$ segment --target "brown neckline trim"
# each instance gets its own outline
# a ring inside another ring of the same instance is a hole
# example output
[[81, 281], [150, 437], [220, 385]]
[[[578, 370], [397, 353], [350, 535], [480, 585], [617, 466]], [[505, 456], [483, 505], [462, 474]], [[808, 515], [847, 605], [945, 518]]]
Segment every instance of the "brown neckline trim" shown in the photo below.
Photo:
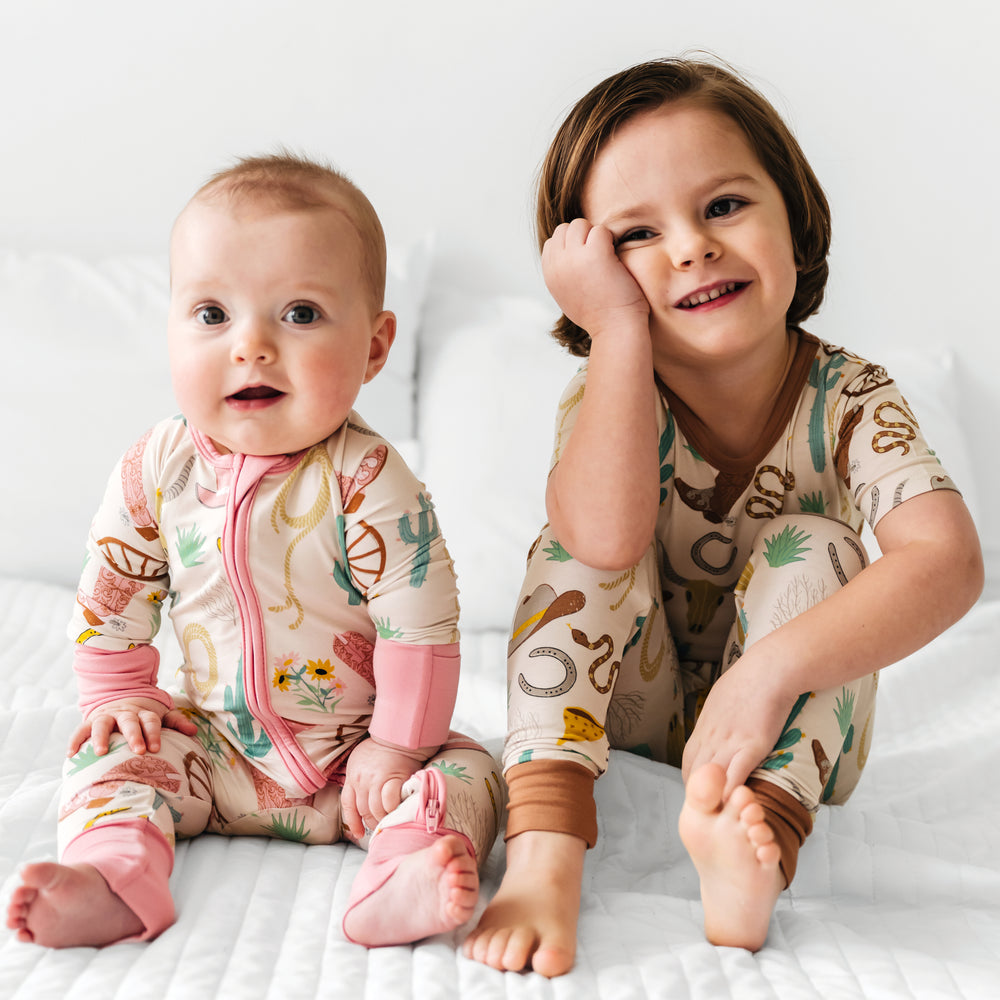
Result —
[[756, 443], [745, 458], [734, 460], [717, 452], [710, 441], [704, 424], [684, 402], [657, 376], [656, 381], [659, 391], [687, 441], [699, 456], [720, 472], [739, 473], [754, 469], [769, 452], [783, 432], [798, 403], [801, 392], [807, 380], [820, 342], [816, 337], [802, 330], [797, 330], [799, 340], [775, 406]]

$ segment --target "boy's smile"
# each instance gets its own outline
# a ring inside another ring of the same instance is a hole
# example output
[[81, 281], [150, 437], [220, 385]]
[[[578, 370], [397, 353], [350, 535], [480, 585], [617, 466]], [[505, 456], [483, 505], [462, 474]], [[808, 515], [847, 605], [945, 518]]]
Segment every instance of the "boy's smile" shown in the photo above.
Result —
[[655, 365], [661, 375], [677, 367], [733, 362], [765, 344], [783, 353], [786, 342], [786, 314], [796, 288], [797, 272], [786, 208], [780, 190], [759, 161], [739, 126], [722, 113], [682, 100], [645, 113], [625, 123], [597, 156], [584, 188], [583, 207], [587, 220], [610, 229], [618, 255], [649, 301]]
[[345, 213], [334, 205], [294, 210], [244, 202], [233, 205], [218, 199], [202, 199], [189, 204], [176, 224], [171, 247], [171, 301], [168, 330], [174, 391], [186, 417], [222, 450], [257, 455], [293, 454], [332, 434], [346, 420], [360, 389], [385, 363], [396, 325], [391, 312], [374, 313], [359, 262], [361, 256], [360, 237]]
[[739, 294], [748, 287], [749, 283], [730, 281], [715, 283], [696, 290], [688, 296], [676, 303], [676, 307], [681, 309], [706, 311], [718, 304], [724, 305], [728, 303], [718, 300]]

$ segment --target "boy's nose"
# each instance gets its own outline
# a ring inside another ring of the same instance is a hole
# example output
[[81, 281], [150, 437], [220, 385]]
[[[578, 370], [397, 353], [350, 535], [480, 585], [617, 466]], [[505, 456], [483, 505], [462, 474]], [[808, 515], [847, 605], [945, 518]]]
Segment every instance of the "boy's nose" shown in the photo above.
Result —
[[[681, 260], [678, 266], [683, 269], [688, 269], [698, 262], [698, 256], [693, 256], [688, 259]], [[709, 261], [716, 259], [718, 253], [714, 250], [707, 250], [702, 254], [700, 260]]]
[[717, 259], [721, 253], [721, 246], [708, 234], [699, 229], [693, 227], [677, 233], [668, 244], [668, 251], [674, 267], [680, 270], [687, 270], [698, 264]]

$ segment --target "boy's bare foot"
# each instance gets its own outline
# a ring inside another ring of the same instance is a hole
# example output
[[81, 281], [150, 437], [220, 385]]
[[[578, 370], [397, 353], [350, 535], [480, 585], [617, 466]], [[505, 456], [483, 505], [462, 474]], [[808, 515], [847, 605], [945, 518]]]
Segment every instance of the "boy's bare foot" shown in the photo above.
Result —
[[501, 970], [518, 971], [529, 968], [549, 978], [565, 974], [572, 968], [575, 959], [577, 923], [581, 898], [581, 888], [586, 842], [572, 835], [542, 831], [526, 831], [512, 838], [507, 844], [507, 870], [497, 894], [485, 911], [477, 927], [462, 946], [465, 956]]
[[751, 790], [745, 786], [737, 787], [724, 804], [722, 797], [727, 775], [717, 764], [705, 764], [688, 777], [685, 802], [679, 821], [680, 836], [694, 863], [700, 878], [706, 937], [712, 944], [758, 950], [765, 942], [773, 909], [785, 881], [779, 867], [780, 851], [762, 808]]
[[144, 926], [134, 912], [112, 891], [97, 869], [89, 865], [65, 865], [49, 862], [40, 862], [26, 865], [21, 873], [22, 884], [15, 889], [8, 908], [7, 927], [16, 930], [18, 940], [51, 947], [102, 946], [142, 933]]
[[352, 941], [372, 947], [408, 943], [455, 929], [472, 916], [478, 899], [479, 880], [476, 862], [458, 837], [449, 834], [436, 840], [433, 844], [403, 857], [393, 874], [377, 889], [350, 909], [344, 919], [344, 931]]

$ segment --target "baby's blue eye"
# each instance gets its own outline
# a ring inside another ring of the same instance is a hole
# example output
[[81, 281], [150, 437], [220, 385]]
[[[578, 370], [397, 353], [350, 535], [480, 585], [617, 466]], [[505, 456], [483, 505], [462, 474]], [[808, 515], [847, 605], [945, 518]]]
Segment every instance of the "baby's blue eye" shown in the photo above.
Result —
[[200, 322], [206, 325], [217, 325], [226, 321], [227, 317], [223, 309], [217, 306], [206, 306], [199, 310], [197, 317]]
[[746, 203], [734, 197], [724, 197], [712, 202], [706, 211], [706, 218], [723, 218], [733, 213]]
[[299, 304], [291, 308], [285, 315], [285, 320], [297, 325], [307, 325], [316, 321], [319, 317], [319, 313], [315, 308], [303, 304]]

